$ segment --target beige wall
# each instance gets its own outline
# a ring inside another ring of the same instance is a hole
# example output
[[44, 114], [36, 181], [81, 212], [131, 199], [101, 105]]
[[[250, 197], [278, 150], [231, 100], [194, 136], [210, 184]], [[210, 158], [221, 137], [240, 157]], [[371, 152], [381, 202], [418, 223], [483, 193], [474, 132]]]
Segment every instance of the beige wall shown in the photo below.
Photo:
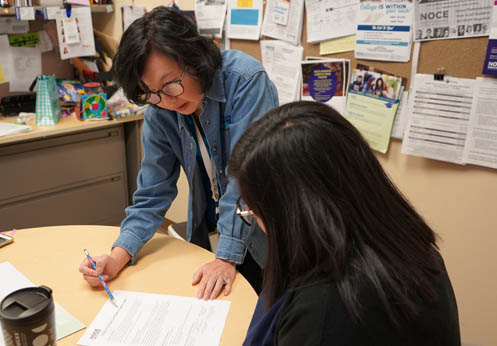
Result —
[[457, 297], [461, 330], [463, 341], [477, 345], [493, 346], [497, 344], [497, 176], [497, 170], [470, 165], [463, 166], [405, 155], [400, 153], [401, 141], [393, 141], [387, 155], [377, 155], [383, 166], [397, 185], [438, 234], [441, 239], [439, 243]]
[[[377, 155], [388, 174], [439, 235], [441, 239], [439, 243], [443, 255], [457, 296], [462, 337], [463, 342], [485, 346], [497, 346], [497, 250], [497, 174], [497, 170], [493, 170], [471, 165], [463, 166], [404, 155], [400, 152], [401, 143], [394, 140], [387, 155]], [[174, 221], [186, 221], [186, 213], [188, 186], [183, 173], [178, 185], [180, 191], [179, 195], [167, 216]], [[121, 15], [119, 10], [110, 18], [96, 18], [96, 28], [118, 40], [121, 34]], [[148, 9], [164, 2], [157, 1], [135, 1], [135, 5], [145, 4]], [[182, 9], [193, 9], [193, 1], [177, 2]], [[119, 0], [116, 2], [116, 8], [124, 4], [132, 3]]]

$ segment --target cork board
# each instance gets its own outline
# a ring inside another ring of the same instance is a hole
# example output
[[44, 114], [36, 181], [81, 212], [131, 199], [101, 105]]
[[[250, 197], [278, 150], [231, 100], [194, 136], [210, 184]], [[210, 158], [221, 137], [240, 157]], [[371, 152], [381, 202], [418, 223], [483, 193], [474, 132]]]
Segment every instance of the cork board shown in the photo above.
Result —
[[[431, 41], [421, 42], [417, 73], [436, 73], [438, 68], [444, 67], [448, 73], [455, 77], [464, 78], [475, 78], [482, 75], [483, 64], [487, 46], [488, 36], [484, 37]], [[376, 67], [394, 74], [408, 78], [408, 91], [411, 74], [412, 50], [411, 53], [411, 58], [408, 63], [390, 62], [356, 59], [354, 57], [354, 51], [349, 52], [328, 55], [324, 55], [321, 57], [342, 58], [350, 59], [352, 68], [355, 68], [358, 62]], [[236, 40], [231, 40], [231, 48], [241, 50], [261, 61], [260, 41]], [[306, 22], [305, 11], [301, 43], [304, 48], [304, 60], [306, 56], [320, 56], [319, 51], [320, 49], [319, 44], [313, 44], [307, 43]]]
[[[74, 79], [74, 71], [69, 59], [67, 60], [61, 60], [60, 55], [57, 48], [52, 51], [43, 53], [42, 54], [42, 73], [45, 75], [54, 75], [58, 78]], [[34, 32], [42, 30], [53, 31], [55, 30], [55, 21], [44, 21], [42, 18], [38, 17], [35, 21], [30, 21], [30, 25], [29, 32]], [[9, 92], [9, 83], [0, 83], [0, 99], [5, 96], [9, 96], [19, 94], [24, 94], [28, 92]]]

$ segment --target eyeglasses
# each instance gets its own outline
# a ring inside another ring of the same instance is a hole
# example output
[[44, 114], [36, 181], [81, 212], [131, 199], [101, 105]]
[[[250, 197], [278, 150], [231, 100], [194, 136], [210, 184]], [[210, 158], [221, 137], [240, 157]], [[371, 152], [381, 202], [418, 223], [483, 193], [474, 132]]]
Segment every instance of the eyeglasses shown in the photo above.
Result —
[[182, 95], [184, 92], [184, 88], [182, 82], [185, 72], [184, 68], [183, 71], [179, 79], [171, 82], [165, 83], [160, 90], [156, 91], [156, 92], [149, 90], [139, 96], [140, 100], [143, 102], [155, 105], [159, 104], [162, 101], [161, 94], [164, 94], [168, 96], [175, 97]]
[[239, 197], [236, 203], [237, 206], [236, 213], [242, 220], [244, 223], [250, 226], [252, 225], [254, 221], [254, 217], [255, 213], [252, 210], [248, 209], [248, 207], [244, 201]]

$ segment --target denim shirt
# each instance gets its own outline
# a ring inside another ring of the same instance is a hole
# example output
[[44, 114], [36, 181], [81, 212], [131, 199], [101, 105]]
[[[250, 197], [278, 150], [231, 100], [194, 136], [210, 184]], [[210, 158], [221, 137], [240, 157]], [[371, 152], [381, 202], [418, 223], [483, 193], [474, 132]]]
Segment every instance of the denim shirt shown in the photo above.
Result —
[[[255, 232], [256, 225], [248, 226], [236, 215], [236, 201], [240, 193], [235, 180], [227, 178], [227, 166], [232, 149], [249, 125], [260, 118], [269, 110], [278, 106], [278, 95], [275, 87], [259, 62], [238, 50], [222, 51], [222, 67], [216, 72], [211, 88], [206, 92], [202, 102], [201, 125], [206, 136], [216, 170], [221, 196], [219, 202], [219, 218], [217, 224], [220, 235], [215, 257], [239, 264], [242, 263], [248, 249], [258, 264], [263, 267], [267, 250], [265, 237], [260, 231]], [[137, 178], [137, 189], [133, 196], [134, 204], [126, 209], [126, 216], [121, 225], [121, 232], [113, 247], [118, 246], [127, 250], [132, 257], [131, 263], [135, 263], [138, 252], [164, 222], [164, 216], [177, 194], [177, 182], [180, 172], [180, 165], [184, 169], [189, 185], [187, 241], [199, 226], [206, 209], [206, 198], [196, 158], [197, 149], [195, 139], [188, 129], [184, 114], [155, 107], [149, 107], [145, 113], [142, 136], [144, 155], [140, 171]]]

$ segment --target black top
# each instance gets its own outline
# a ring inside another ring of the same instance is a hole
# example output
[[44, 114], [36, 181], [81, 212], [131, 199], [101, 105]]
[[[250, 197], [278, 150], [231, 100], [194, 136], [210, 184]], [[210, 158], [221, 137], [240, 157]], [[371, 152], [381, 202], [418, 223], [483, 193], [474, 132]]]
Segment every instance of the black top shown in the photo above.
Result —
[[[400, 327], [395, 327], [387, 315], [385, 309], [372, 285], [365, 284], [359, 295], [359, 301], [362, 307], [362, 322], [356, 322], [349, 313], [338, 291], [337, 285], [333, 282], [320, 280], [306, 286], [291, 290], [286, 293], [285, 302], [279, 306], [273, 306], [267, 313], [262, 310], [264, 295], [260, 296], [244, 345], [313, 346], [329, 345], [338, 346], [390, 346], [420, 346], [461, 346], [457, 306], [451, 283], [442, 261], [442, 272], [438, 287], [438, 298], [435, 303], [429, 304], [413, 319], [398, 319]], [[277, 319], [277, 323], [267, 318], [269, 313]]]

